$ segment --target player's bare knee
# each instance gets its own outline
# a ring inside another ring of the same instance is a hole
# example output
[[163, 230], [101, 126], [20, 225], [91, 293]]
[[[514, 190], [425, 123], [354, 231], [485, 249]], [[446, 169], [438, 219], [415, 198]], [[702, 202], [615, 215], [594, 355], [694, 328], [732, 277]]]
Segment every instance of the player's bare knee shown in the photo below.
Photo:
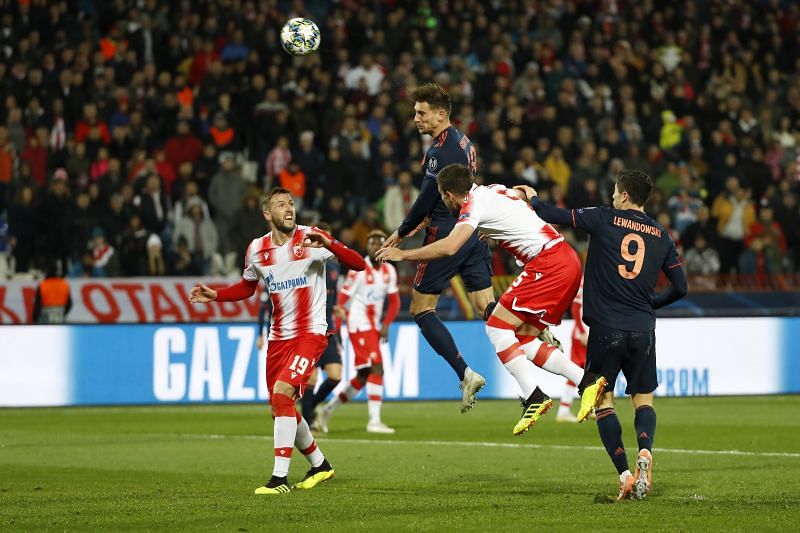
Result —
[[333, 364], [326, 365], [324, 369], [326, 373], [329, 380], [339, 382], [342, 378], [342, 364], [333, 363]]
[[596, 407], [597, 409], [601, 409], [610, 408], [614, 407], [614, 399], [613, 392], [607, 392], [602, 395], [600, 401]]
[[641, 394], [643, 393], [638, 393], [631, 396], [631, 400], [635, 409], [646, 406], [653, 407], [653, 394], [649, 393]]

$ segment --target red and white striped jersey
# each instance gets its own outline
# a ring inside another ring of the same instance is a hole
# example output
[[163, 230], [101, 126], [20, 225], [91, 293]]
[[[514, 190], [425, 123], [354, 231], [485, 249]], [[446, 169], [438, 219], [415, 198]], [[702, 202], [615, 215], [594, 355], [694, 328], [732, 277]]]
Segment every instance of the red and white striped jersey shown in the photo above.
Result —
[[265, 290], [269, 292], [272, 309], [270, 324], [269, 340], [281, 340], [290, 339], [305, 333], [311, 333], [325, 335], [327, 330], [326, 313], [326, 285], [325, 262], [336, 256], [326, 248], [303, 247], [305, 235], [311, 228], [298, 225], [289, 241], [280, 247], [273, 243], [271, 232], [251, 242], [246, 253], [243, 278], [248, 281], [264, 280]]
[[505, 186], [493, 184], [488, 186], [480, 186], [474, 185], [468, 194], [458, 217], [457, 224], [467, 224], [499, 242], [502, 247], [512, 254], [525, 265], [544, 249], [551, 247], [564, 239], [558, 231], [539, 217], [527, 202], [517, 197], [513, 190], [509, 190]]
[[350, 271], [340, 290], [340, 294], [344, 294], [348, 299], [349, 307], [347, 317], [348, 332], [360, 332], [380, 329], [385, 299], [390, 294], [398, 293], [396, 269], [391, 264], [381, 263], [375, 268], [368, 257], [366, 258], [367, 268], [362, 272]]

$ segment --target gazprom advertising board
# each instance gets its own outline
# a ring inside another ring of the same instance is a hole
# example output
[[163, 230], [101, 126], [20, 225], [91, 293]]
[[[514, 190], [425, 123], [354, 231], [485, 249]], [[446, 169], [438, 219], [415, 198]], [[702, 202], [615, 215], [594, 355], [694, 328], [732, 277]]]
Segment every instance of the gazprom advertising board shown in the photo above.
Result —
[[[0, 406], [240, 402], [266, 400], [265, 373], [265, 353], [255, 350], [256, 328], [250, 323], [224, 324], [198, 324], [43, 326], [2, 326], [0, 334]], [[699, 319], [659, 319], [657, 329], [657, 354], [659, 386], [655, 394], [665, 396], [689, 396], [794, 393], [800, 392], [800, 318], [703, 318]], [[414, 323], [393, 324], [388, 345], [383, 345], [386, 399], [461, 399], [457, 379], [445, 362], [429, 347]], [[520, 391], [500, 363], [485, 333], [482, 321], [447, 323], [469, 364], [488, 379], [486, 388], [479, 394], [483, 398], [516, 398]], [[565, 380], [539, 369], [540, 384], [549, 395], [559, 396]], [[554, 331], [569, 349], [572, 322], [566, 321]], [[345, 376], [353, 376], [352, 349], [345, 335]], [[616, 390], [621, 394], [625, 383], [620, 379]]]

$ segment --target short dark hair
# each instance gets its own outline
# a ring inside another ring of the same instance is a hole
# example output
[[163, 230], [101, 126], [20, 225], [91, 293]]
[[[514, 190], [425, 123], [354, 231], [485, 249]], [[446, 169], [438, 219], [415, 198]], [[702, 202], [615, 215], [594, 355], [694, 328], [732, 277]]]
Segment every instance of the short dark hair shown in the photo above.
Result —
[[414, 102], [421, 102], [428, 103], [432, 109], [443, 109], [449, 117], [452, 109], [452, 104], [451, 99], [446, 90], [436, 83], [428, 83], [414, 88], [411, 92], [411, 97]]
[[625, 169], [620, 172], [617, 177], [617, 187], [620, 192], [627, 192], [632, 202], [637, 205], [643, 207], [649, 199], [653, 189], [653, 182], [651, 177], [643, 171], [630, 169]]
[[373, 238], [377, 238], [386, 239], [387, 237], [386, 233], [381, 229], [374, 229], [369, 232], [367, 236], [367, 240], [369, 240]]
[[469, 192], [473, 183], [473, 177], [471, 171], [467, 166], [459, 164], [452, 164], [443, 168], [437, 176], [437, 181], [440, 189], [446, 192], [451, 192], [455, 194], [465, 194]]
[[271, 200], [275, 195], [282, 194], [286, 194], [292, 197], [292, 193], [288, 189], [280, 187], [274, 187], [263, 195], [261, 202], [262, 211], [265, 211], [268, 207]]

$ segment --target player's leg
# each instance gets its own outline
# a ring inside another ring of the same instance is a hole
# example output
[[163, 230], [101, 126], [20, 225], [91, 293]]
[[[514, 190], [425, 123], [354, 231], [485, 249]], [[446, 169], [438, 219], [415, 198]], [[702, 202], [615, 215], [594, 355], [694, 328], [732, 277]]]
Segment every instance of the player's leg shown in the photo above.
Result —
[[627, 360], [628, 344], [627, 332], [596, 325], [590, 331], [587, 347], [587, 357], [586, 374], [602, 377], [607, 385], [607, 390], [600, 395], [596, 408], [597, 427], [600, 438], [619, 476], [619, 489], [618, 500], [630, 497], [634, 482], [633, 476], [630, 471], [622, 437], [622, 428], [614, 408], [614, 386], [623, 362]]
[[560, 375], [577, 383], [583, 377], [583, 368], [573, 363], [571, 359], [555, 345], [542, 340], [539, 335], [541, 324], [524, 323], [517, 331], [518, 338], [528, 360], [532, 362], [537, 366], [552, 373]]
[[[274, 423], [274, 464], [272, 476], [265, 486], [256, 489], [255, 494], [271, 495], [282, 494], [289, 492], [289, 487], [287, 477], [298, 426], [294, 399], [296, 390], [291, 384], [283, 381], [276, 381], [270, 391], [270, 402]], [[271, 348], [275, 341], [269, 343]]]
[[368, 404], [369, 421], [367, 427], [367, 431], [373, 433], [393, 434], [396, 431], [382, 422], [381, 415], [381, 411], [383, 395], [383, 372], [382, 357], [380, 349], [380, 335], [378, 331], [369, 332], [370, 353], [371, 361], [370, 373], [367, 378], [366, 389]]
[[[556, 418], [557, 421], [566, 422], [577, 422], [577, 417], [572, 413], [571, 409], [572, 403], [577, 396], [577, 382], [567, 379], [560, 401], [559, 409]], [[570, 355], [571, 361], [581, 368], [585, 368], [586, 358], [586, 346], [576, 341], [574, 336]]]
[[622, 428], [614, 408], [613, 387], [612, 390], [603, 394], [597, 408], [597, 425], [601, 440], [607, 452], [619, 475], [619, 491], [617, 501], [631, 497], [635, 479], [630, 471], [622, 437]]
[[653, 393], [648, 394], [636, 394], [632, 396], [635, 413], [634, 423], [639, 449], [634, 474], [634, 485], [633, 496], [638, 499], [643, 499], [649, 494], [652, 488], [652, 466], [653, 462], [652, 451], [654, 437], [656, 426], [656, 415], [653, 405]]
[[451, 367], [462, 382], [468, 366], [457, 347], [452, 335], [436, 314], [436, 307], [440, 293], [430, 294], [420, 292], [412, 288], [412, 298], [409, 311], [429, 344]]
[[634, 424], [639, 448], [634, 475], [635, 481], [633, 497], [639, 499], [645, 498], [652, 489], [652, 468], [653, 460], [652, 453], [653, 443], [656, 427], [656, 413], [653, 406], [653, 392], [657, 387], [657, 374], [655, 350], [655, 334], [652, 330], [644, 332], [632, 332], [630, 344], [630, 359], [623, 364], [622, 370], [628, 382], [626, 392], [631, 395], [632, 400], [635, 410]]
[[323, 407], [317, 411], [316, 421], [319, 428], [322, 432], [327, 433], [330, 419], [334, 411], [357, 396], [365, 386], [368, 377], [370, 373], [371, 362], [370, 353], [367, 336], [364, 332], [355, 332], [350, 335], [352, 345], [354, 350], [354, 354], [356, 374], [345, 386], [340, 392], [336, 395]]
[[[294, 446], [304, 455], [311, 467], [302, 480], [294, 485], [293, 488], [304, 489], [310, 489], [334, 476], [334, 470], [317, 445], [306, 420], [295, 411], [296, 430], [294, 442]], [[315, 363], [317, 358], [321, 355], [327, 345], [327, 338], [321, 335], [309, 335], [301, 338], [296, 347], [296, 353], [306, 357]], [[292, 384], [297, 386], [298, 393], [302, 395], [307, 385], [300, 376], [297, 382]], [[298, 370], [301, 365], [295, 365]]]
[[317, 359], [324, 348], [324, 337], [320, 335], [307, 335], [284, 341], [273, 341], [269, 343], [267, 362], [267, 382], [270, 395], [270, 403], [274, 420], [274, 444], [275, 456], [272, 477], [265, 486], [256, 489], [256, 494], [281, 494], [289, 492], [287, 477], [298, 428], [297, 413], [295, 406], [295, 399], [303, 394], [304, 390]]
[[[341, 381], [342, 370], [341, 347], [337, 337], [329, 334], [327, 346], [317, 365], [324, 370], [326, 374], [326, 378], [313, 394], [309, 393], [311, 409], [313, 413], [317, 406], [322, 403]], [[312, 413], [311, 424], [312, 430], [322, 432], [322, 429], [314, 418], [316, 418]], [[304, 417], [307, 415], [304, 410]]]
[[313, 409], [314, 389], [320, 373], [319, 368], [315, 367], [308, 381], [306, 392], [300, 399], [300, 403], [302, 416], [309, 425], [313, 420]]
[[552, 402], [537, 385], [534, 367], [526, 357], [516, 336], [516, 329], [522, 324], [522, 320], [499, 303], [486, 323], [486, 332], [495, 349], [499, 359], [506, 369], [516, 380], [522, 393], [523, 403], [522, 416], [513, 429], [513, 435], [520, 435], [529, 429], [544, 414], [551, 408]]

